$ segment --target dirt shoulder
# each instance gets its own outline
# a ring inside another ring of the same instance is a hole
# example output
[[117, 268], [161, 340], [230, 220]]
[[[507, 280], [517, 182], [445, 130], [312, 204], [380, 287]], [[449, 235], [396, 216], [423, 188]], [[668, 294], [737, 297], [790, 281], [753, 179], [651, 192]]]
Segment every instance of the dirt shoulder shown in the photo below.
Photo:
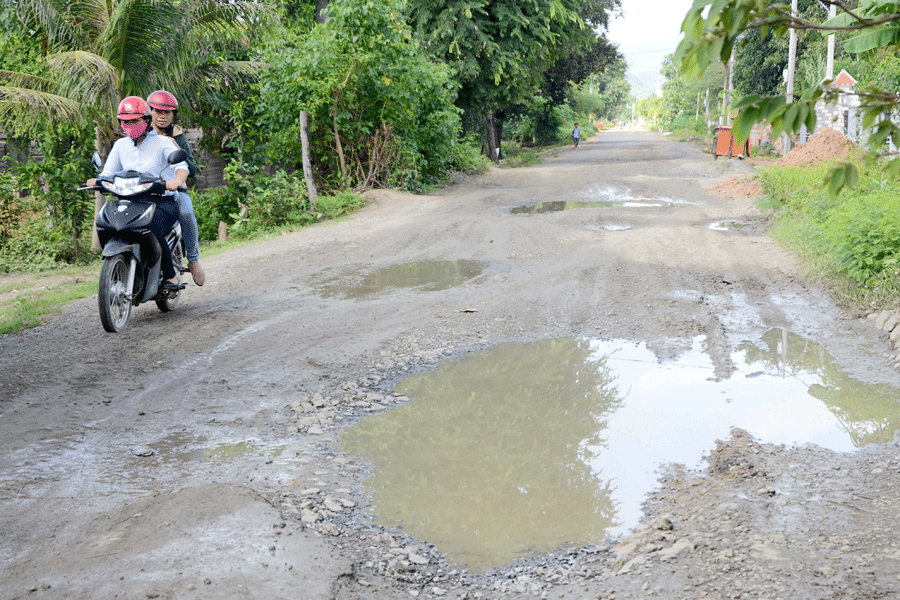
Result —
[[[204, 259], [208, 284], [190, 288], [177, 311], [165, 315], [141, 305], [123, 335], [103, 334], [93, 297], [72, 303], [44, 326], [0, 339], [0, 598], [255, 598], [562, 597], [877, 598], [898, 593], [897, 533], [900, 468], [896, 443], [873, 444], [851, 453], [761, 444], [740, 430], [711, 449], [708, 469], [669, 465], [645, 507], [645, 522], [633, 533], [539, 556], [484, 574], [448, 564], [437, 540], [420, 540], [377, 523], [365, 481], [370, 466], [339, 451], [338, 436], [349, 423], [410, 401], [392, 387], [400, 377], [502, 342], [528, 342], [557, 336], [644, 342], [662, 362], [680, 356], [694, 338], [703, 338], [719, 378], [733, 373], [728, 357], [737, 344], [785, 327], [822, 345], [849, 375], [866, 382], [900, 385], [900, 377], [881, 357], [890, 344], [873, 326], [837, 308], [823, 291], [801, 278], [796, 261], [765, 235], [769, 223], [748, 198], [715, 191], [722, 182], [754, 173], [752, 164], [712, 158], [694, 147], [648, 133], [606, 132], [571, 148], [550, 151], [542, 164], [522, 169], [498, 169], [433, 195], [374, 192], [367, 207], [352, 217]], [[391, 287], [357, 296], [334, 292], [329, 283], [400, 264], [426, 261], [479, 261], [484, 270], [466, 283], [435, 291]], [[608, 207], [519, 215], [513, 208], [544, 202], [606, 202]], [[661, 199], [658, 208], [635, 207], [629, 199]], [[722, 232], [708, 226], [729, 220], [743, 226]]]

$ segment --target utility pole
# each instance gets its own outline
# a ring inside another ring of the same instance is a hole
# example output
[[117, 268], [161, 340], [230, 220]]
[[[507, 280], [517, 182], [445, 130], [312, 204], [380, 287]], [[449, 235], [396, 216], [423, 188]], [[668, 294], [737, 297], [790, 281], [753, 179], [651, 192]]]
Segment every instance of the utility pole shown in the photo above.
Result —
[[[834, 58], [835, 38], [835, 34], [831, 33], [828, 37], [826, 72], [826, 78], [833, 81], [834, 75], [833, 71], [834, 69]], [[836, 15], [836, 4], [830, 4], [829, 11], [829, 20], [833, 19]]]
[[734, 48], [729, 61], [723, 64], [724, 68], [724, 73], [723, 88], [724, 90], [722, 106], [722, 117], [720, 117], [720, 125], [731, 126], [731, 105], [733, 80], [734, 54]]
[[[794, 81], [794, 76], [796, 57], [797, 33], [794, 27], [790, 28], [789, 51], [787, 74], [786, 103], [793, 103]], [[787, 154], [790, 150], [790, 138], [787, 132], [783, 132], [783, 154]], [[791, 12], [792, 18], [796, 18], [798, 11], [798, 0], [792, 0], [792, 8]]]

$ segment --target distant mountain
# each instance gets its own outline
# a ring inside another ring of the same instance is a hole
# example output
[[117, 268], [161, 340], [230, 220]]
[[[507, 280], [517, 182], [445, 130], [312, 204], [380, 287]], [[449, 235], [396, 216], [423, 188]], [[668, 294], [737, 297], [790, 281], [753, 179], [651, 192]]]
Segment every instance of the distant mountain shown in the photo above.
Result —
[[628, 68], [626, 72], [626, 78], [631, 85], [632, 94], [639, 98], [648, 97], [656, 94], [664, 79], [660, 73], [665, 57], [675, 52], [679, 39], [678, 35], [671, 37], [647, 42], [620, 44], [619, 49], [628, 62]]

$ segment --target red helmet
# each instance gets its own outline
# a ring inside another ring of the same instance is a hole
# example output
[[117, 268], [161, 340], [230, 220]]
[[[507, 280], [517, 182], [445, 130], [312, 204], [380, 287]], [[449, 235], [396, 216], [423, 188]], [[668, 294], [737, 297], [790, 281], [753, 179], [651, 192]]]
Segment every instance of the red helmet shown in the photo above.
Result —
[[150, 111], [148, 105], [142, 98], [135, 96], [128, 96], [121, 101], [117, 109], [117, 118], [121, 120], [131, 120], [149, 116]]
[[167, 91], [163, 90], [157, 90], [149, 95], [147, 99], [147, 103], [150, 107], [158, 110], [175, 111], [178, 109], [178, 103], [174, 95]]

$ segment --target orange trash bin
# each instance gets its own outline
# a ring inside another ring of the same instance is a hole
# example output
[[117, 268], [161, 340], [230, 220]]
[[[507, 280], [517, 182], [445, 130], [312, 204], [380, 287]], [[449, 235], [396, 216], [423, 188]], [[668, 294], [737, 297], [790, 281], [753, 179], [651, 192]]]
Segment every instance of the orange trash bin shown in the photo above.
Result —
[[730, 156], [732, 152], [733, 137], [731, 134], [732, 127], [728, 126], [717, 126], [715, 129], [714, 154], [716, 157], [721, 156]]
[[718, 126], [715, 128], [714, 151], [714, 157], [722, 156], [726, 156], [730, 157], [737, 153], [742, 158], [748, 158], [750, 155], [750, 149], [749, 140], [745, 141], [742, 145], [738, 146], [735, 137], [732, 133], [732, 126]]

